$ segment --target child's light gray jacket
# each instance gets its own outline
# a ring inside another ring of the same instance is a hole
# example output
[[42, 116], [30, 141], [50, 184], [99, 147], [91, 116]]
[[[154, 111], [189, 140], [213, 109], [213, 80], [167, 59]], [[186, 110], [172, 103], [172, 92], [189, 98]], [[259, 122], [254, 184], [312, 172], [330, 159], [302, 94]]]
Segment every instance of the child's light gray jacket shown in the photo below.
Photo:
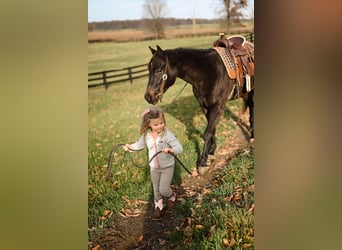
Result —
[[[140, 137], [138, 141], [130, 145], [129, 147], [134, 150], [143, 150], [147, 145], [149, 157], [149, 161], [156, 153], [160, 151], [164, 148], [172, 148], [175, 155], [179, 154], [183, 152], [183, 148], [175, 136], [170, 130], [166, 129], [166, 131], [160, 135], [154, 140], [150, 131]], [[160, 153], [151, 161], [149, 165], [154, 168], [165, 168], [173, 166], [175, 162], [174, 157], [170, 154]]]

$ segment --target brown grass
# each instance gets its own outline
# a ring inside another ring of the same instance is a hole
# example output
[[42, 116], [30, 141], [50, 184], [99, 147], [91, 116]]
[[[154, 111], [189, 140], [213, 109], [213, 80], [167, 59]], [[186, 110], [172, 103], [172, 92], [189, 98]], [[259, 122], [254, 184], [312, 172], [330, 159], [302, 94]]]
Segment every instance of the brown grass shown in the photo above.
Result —
[[[96, 31], [88, 32], [88, 42], [104, 42], [109, 41], [120, 42], [137, 41], [150, 40], [155, 38], [153, 33], [141, 30], [120, 30], [118, 31]], [[191, 28], [173, 29], [169, 29], [165, 31], [165, 39], [184, 37], [199, 36], [214, 35], [222, 32], [222, 28], [218, 27], [216, 28], [198, 28], [194, 30]], [[238, 27], [231, 29], [231, 32], [238, 33], [252, 32], [252, 27]]]

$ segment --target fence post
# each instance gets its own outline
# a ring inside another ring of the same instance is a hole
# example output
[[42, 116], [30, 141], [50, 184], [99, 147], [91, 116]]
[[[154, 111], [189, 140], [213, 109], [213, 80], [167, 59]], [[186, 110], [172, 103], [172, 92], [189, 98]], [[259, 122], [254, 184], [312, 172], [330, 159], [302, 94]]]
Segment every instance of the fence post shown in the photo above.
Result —
[[130, 68], [128, 68], [128, 74], [131, 85], [133, 82], [132, 73], [132, 69]]
[[102, 72], [103, 82], [104, 86], [105, 84], [105, 89], [108, 89], [108, 85], [106, 79], [106, 72]]

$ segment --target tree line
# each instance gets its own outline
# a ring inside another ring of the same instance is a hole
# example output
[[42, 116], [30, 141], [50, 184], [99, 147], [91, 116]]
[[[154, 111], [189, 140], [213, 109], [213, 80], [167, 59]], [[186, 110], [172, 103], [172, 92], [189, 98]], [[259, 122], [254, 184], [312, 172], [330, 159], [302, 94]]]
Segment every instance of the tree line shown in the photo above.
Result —
[[[104, 31], [110, 30], [133, 29], [137, 29], [144, 28], [148, 22], [150, 20], [146, 18], [138, 20], [117, 20], [97, 22], [89, 22], [88, 25], [88, 31]], [[165, 26], [193, 25], [193, 20], [190, 18], [185, 19], [173, 18], [162, 18], [162, 21]], [[222, 21], [221, 19], [196, 19], [196, 24], [216, 24]]]
[[[139, 20], [112, 21], [102, 22], [94, 22], [88, 23], [88, 31], [105, 30], [134, 29], [138, 28], [148, 30], [154, 34], [156, 39], [165, 37], [165, 26], [184, 25], [191, 25], [194, 27], [199, 24], [204, 23], [208, 24], [213, 23], [218, 23], [219, 19], [207, 20], [209, 19], [196, 19], [195, 13], [192, 18], [185, 19], [163, 18], [168, 15], [168, 7], [166, 2], [162, 0], [144, 0], [144, 4], [142, 5], [143, 11], [143, 19]], [[247, 0], [219, 0], [222, 6], [221, 10], [221, 14], [218, 14], [218, 18], [224, 16], [225, 24], [228, 32], [234, 22], [242, 26], [241, 20], [243, 17], [241, 10], [248, 7]]]

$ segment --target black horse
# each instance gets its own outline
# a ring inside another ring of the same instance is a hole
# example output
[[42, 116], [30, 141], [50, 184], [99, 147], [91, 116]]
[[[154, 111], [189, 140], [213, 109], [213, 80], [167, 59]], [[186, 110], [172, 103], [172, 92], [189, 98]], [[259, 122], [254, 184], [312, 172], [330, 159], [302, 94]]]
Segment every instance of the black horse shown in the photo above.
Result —
[[[254, 93], [254, 88], [250, 91], [246, 91], [245, 85], [238, 85], [236, 80], [230, 79], [227, 73], [225, 66], [216, 50], [212, 48], [208, 49], [198, 49], [182, 48], [163, 50], [157, 45], [157, 50], [149, 47], [153, 55], [149, 63], [149, 79], [145, 95], [146, 102], [154, 105], [162, 99], [163, 95], [169, 87], [173, 85], [177, 77], [182, 79], [192, 85], [194, 95], [197, 99], [206, 117], [208, 123], [204, 133], [204, 145], [198, 168], [207, 166], [207, 161], [208, 155], [213, 155], [216, 149], [216, 140], [215, 136], [216, 128], [223, 110], [227, 101], [240, 97], [244, 99], [245, 107], [249, 107], [250, 137], [254, 138], [253, 119], [253, 115], [254, 103], [253, 99]], [[254, 77], [252, 77], [253, 85], [254, 87]]]

